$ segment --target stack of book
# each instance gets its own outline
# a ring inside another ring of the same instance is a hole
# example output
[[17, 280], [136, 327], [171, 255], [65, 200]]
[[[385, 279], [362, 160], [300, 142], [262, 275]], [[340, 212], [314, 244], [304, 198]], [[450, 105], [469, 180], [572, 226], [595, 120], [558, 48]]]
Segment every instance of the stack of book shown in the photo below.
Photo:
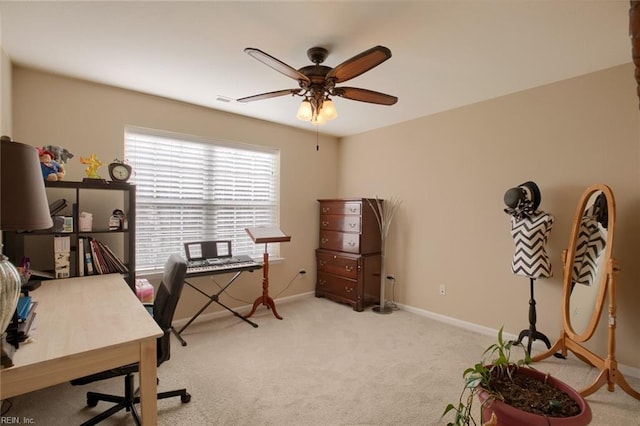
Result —
[[32, 301], [30, 296], [20, 296], [13, 319], [7, 328], [6, 332], [2, 334], [0, 344], [1, 344], [0, 367], [5, 368], [13, 366], [13, 356], [20, 344], [26, 340], [29, 336], [34, 319], [36, 315], [36, 307], [38, 302]]
[[38, 303], [39, 302], [32, 301], [30, 296], [21, 296], [18, 301], [16, 312], [18, 319], [18, 332], [17, 336], [19, 342], [23, 342], [29, 336], [29, 332], [33, 323], [36, 313], [35, 309]]
[[78, 276], [115, 273], [127, 273], [128, 269], [124, 262], [104, 243], [91, 237], [78, 237]]

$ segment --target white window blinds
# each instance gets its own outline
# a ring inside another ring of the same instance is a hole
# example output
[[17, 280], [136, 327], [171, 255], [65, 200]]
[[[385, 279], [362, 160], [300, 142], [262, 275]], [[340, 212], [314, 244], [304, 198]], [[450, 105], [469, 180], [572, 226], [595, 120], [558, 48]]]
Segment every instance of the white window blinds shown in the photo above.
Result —
[[[135, 172], [130, 182], [136, 185], [136, 271], [142, 273], [160, 270], [171, 253], [184, 254], [183, 242], [214, 240], [232, 240], [233, 255], [246, 254], [257, 258], [262, 256], [264, 245], [255, 245], [244, 230], [248, 227], [277, 225], [279, 214], [279, 151], [265, 148], [186, 136], [128, 128], [125, 132], [125, 157]], [[269, 244], [269, 256], [279, 257], [279, 244]]]

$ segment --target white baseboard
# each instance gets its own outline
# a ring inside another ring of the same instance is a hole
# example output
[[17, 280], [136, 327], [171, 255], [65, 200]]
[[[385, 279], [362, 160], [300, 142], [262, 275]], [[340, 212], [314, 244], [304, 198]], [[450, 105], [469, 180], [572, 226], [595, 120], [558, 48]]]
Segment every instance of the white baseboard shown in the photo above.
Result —
[[[397, 305], [400, 309], [441, 322], [481, 334], [491, 336], [497, 336], [498, 330], [476, 324], [451, 317], [406, 305], [398, 304]], [[640, 378], [640, 369], [626, 365], [618, 364], [618, 369], [622, 374], [636, 378]], [[532, 345], [541, 350], [547, 349], [543, 341], [534, 341]], [[519, 336], [509, 333], [503, 333], [504, 340], [515, 340]]]

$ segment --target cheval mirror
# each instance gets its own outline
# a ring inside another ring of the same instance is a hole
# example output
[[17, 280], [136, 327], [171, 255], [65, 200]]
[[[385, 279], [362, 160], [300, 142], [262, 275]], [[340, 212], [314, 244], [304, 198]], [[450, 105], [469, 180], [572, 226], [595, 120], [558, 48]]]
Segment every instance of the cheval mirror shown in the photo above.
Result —
[[[615, 201], [611, 189], [602, 183], [587, 187], [580, 200], [575, 214], [568, 248], [562, 252], [563, 274], [563, 329], [559, 338], [549, 350], [533, 357], [533, 361], [540, 361], [560, 351], [565, 358], [568, 350], [575, 354], [581, 360], [599, 369], [600, 373], [593, 383], [580, 391], [580, 395], [587, 396], [593, 393], [606, 383], [608, 390], [612, 393], [615, 383], [633, 397], [640, 400], [640, 394], [631, 388], [617, 368], [615, 356], [616, 302], [616, 286], [615, 275], [619, 270], [616, 260], [611, 257], [615, 223]], [[583, 346], [593, 335], [597, 327], [607, 296], [609, 301], [608, 312], [608, 353], [606, 358], [602, 358]]]

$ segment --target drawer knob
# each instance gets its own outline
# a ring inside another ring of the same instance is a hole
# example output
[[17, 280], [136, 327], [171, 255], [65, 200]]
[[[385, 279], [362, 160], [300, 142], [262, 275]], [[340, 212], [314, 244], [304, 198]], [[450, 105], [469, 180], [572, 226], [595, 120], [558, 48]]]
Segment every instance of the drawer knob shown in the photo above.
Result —
[[326, 261], [322, 260], [320, 260], [319, 263], [320, 266], [324, 266], [326, 265]]
[[328, 213], [330, 210], [330, 208], [328, 207], [323, 207], [322, 210], [323, 213]]
[[325, 227], [329, 226], [329, 222], [327, 221], [322, 221], [321, 223], [323, 227]]
[[349, 210], [351, 213], [355, 213], [357, 212], [357, 208], [353, 207], [351, 208], [349, 208]]
[[345, 286], [345, 292], [347, 293], [351, 293], [353, 292], [353, 288], [348, 286]]
[[347, 243], [349, 244], [348, 245], [351, 247], [355, 247], [356, 243], [352, 241], [351, 241]]
[[352, 272], [354, 270], [353, 266], [348, 265], [346, 266], [345, 267], [346, 271], [348, 272]]
[[350, 228], [356, 228], [357, 226], [357, 224], [353, 223], [351, 223], [349, 224]]
[[318, 281], [318, 285], [321, 285], [322, 286], [326, 285], [326, 280], [321, 279], [319, 280]]
[[322, 238], [321, 241], [322, 244], [326, 244], [329, 240], [328, 238]]

